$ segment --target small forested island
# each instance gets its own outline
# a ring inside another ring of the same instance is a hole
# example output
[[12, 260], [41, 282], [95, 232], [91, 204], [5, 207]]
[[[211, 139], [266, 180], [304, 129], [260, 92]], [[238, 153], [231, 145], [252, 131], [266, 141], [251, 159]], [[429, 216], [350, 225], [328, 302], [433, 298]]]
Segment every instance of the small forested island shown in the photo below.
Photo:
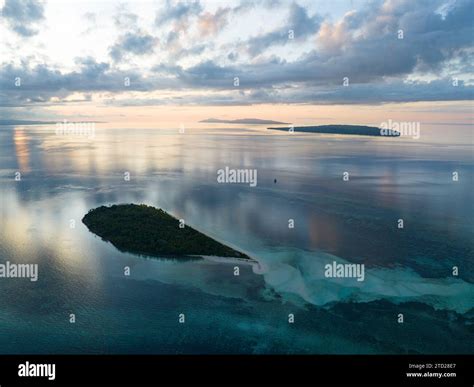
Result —
[[121, 205], [103, 206], [91, 210], [83, 217], [82, 221], [88, 228], [92, 232], [99, 236], [104, 240], [110, 242], [121, 251], [154, 257], [170, 257], [177, 258], [181, 257], [204, 256], [229, 257], [252, 260], [248, 256], [225, 245], [188, 226], [180, 227], [180, 221], [162, 210], [146, 205], [126, 204]]
[[368, 126], [354, 125], [320, 125], [318, 126], [287, 127], [270, 127], [267, 129], [273, 130], [290, 131], [312, 133], [338, 134], [347, 135], [379, 136], [390, 137], [396, 137], [401, 136], [399, 132], [392, 130], [383, 129], [375, 127]]

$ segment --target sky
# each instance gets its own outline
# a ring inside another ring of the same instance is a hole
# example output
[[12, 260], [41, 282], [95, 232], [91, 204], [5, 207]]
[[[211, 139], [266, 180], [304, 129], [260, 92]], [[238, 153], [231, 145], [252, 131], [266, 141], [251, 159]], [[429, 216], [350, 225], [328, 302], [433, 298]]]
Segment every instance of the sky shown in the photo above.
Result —
[[0, 113], [2, 119], [68, 120], [73, 121], [95, 120], [128, 124], [134, 122], [158, 126], [163, 122], [193, 122], [212, 117], [224, 119], [256, 118], [278, 120], [299, 124], [324, 123], [373, 123], [391, 117], [408, 120], [443, 121], [463, 124], [472, 122], [474, 35], [474, 0], [392, 0], [380, 1], [358, 0], [306, 1], [302, 0], [144, 1], [68, 1], [2, 0], [0, 4]]

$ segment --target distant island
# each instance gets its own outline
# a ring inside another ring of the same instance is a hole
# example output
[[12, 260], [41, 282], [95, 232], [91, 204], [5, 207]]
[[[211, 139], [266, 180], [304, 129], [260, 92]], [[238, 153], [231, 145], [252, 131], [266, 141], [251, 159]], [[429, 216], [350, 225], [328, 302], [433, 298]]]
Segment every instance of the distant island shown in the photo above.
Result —
[[54, 124], [58, 121], [38, 121], [26, 120], [6, 119], [0, 119], [0, 125], [3, 126], [13, 126], [17, 125], [21, 126], [38, 125], [47, 125]]
[[336, 134], [349, 135], [377, 136], [390, 137], [396, 137], [401, 136], [399, 132], [392, 130], [386, 130], [376, 127], [356, 125], [320, 125], [318, 126], [287, 127], [269, 127], [270, 130], [290, 131], [291, 127], [295, 132], [316, 133]]
[[217, 123], [238, 124], [260, 125], [272, 125], [270, 124], [281, 125], [288, 124], [288, 123], [276, 121], [259, 119], [253, 118], [249, 118], [230, 120], [217, 119], [213, 118], [203, 120], [199, 122], [204, 123]]
[[[5, 119], [0, 119], [0, 126], [24, 126], [45, 125], [49, 125], [53, 124], [64, 123], [64, 120], [54, 121], [47, 121], [27, 120]], [[105, 121], [81, 121], [81, 123], [105, 123]]]
[[208, 256], [237, 258], [251, 260], [248, 256], [225, 245], [188, 226], [181, 228], [179, 220], [168, 214], [164, 210], [145, 205], [127, 204], [122, 205], [102, 206], [91, 210], [83, 217], [82, 221], [88, 228], [92, 232], [99, 236], [104, 240], [110, 242], [121, 251], [156, 257], [177, 257]]

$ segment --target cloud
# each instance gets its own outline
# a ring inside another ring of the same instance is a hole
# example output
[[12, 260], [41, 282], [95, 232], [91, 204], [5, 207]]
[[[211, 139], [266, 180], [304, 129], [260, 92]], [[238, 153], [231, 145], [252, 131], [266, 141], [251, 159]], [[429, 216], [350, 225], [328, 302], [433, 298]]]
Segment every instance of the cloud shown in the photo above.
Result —
[[82, 33], [82, 34], [86, 35], [92, 32], [97, 29], [97, 16], [95, 13], [91, 12], [86, 12], [83, 14], [83, 18], [87, 21], [84, 23], [88, 25], [87, 26]]
[[139, 55], [151, 54], [153, 51], [155, 46], [158, 41], [157, 38], [145, 33], [139, 32], [127, 32], [126, 34], [122, 35], [119, 39], [110, 49], [110, 55], [114, 61], [119, 61], [128, 54]]
[[[77, 59], [78, 71], [64, 72], [50, 68], [45, 64], [41, 64], [29, 69], [25, 62], [19, 66], [11, 64], [4, 65], [0, 70], [0, 106], [21, 106], [35, 104], [47, 104], [52, 98], [62, 100], [73, 93], [80, 92], [84, 93], [99, 92], [119, 93], [126, 91], [148, 91], [157, 87], [169, 87], [164, 78], [154, 81], [146, 81], [137, 71], [129, 70], [125, 72], [111, 69], [110, 64], [103, 62], [97, 62], [91, 57]], [[17, 77], [21, 78], [21, 86], [15, 86], [15, 81]], [[130, 85], [125, 87], [124, 80], [127, 76], [130, 80]]]
[[208, 12], [202, 12], [201, 8], [198, 21], [198, 27], [201, 37], [214, 36], [223, 30], [229, 23], [232, 16], [239, 16], [246, 12], [258, 7], [261, 7], [269, 9], [273, 8], [274, 9], [280, 5], [280, 0], [242, 0], [237, 6], [219, 7], [214, 13]]
[[233, 87], [234, 77], [238, 75], [240, 71], [235, 68], [220, 66], [211, 60], [207, 60], [194, 66], [184, 69], [178, 66], [174, 67], [172, 70], [177, 79], [186, 87], [214, 88], [222, 88], [224, 89]]
[[157, 26], [174, 21], [177, 22], [185, 22], [191, 16], [196, 16], [202, 11], [202, 7], [199, 1], [173, 1], [167, 0], [166, 4], [163, 10], [159, 13], [157, 15], [155, 19], [155, 23]]
[[[474, 2], [461, 0], [456, 2], [447, 12], [445, 16], [435, 12], [432, 2], [420, 0], [416, 2], [398, 2], [386, 1], [377, 7], [371, 6], [359, 12], [348, 13], [337, 23], [324, 22], [317, 34], [315, 55], [319, 56], [318, 63], [324, 63], [330, 74], [349, 77], [352, 82], [363, 83], [385, 77], [404, 76], [418, 71], [434, 72], [454, 58], [462, 58], [467, 62], [472, 58], [472, 37], [474, 33], [474, 25], [466, 20], [465, 13], [474, 14]], [[401, 30], [403, 39], [397, 37]], [[320, 65], [314, 71], [321, 70]]]
[[166, 40], [163, 41], [161, 45], [161, 52], [166, 54], [169, 60], [175, 62], [178, 60], [191, 56], [194, 57], [201, 55], [206, 49], [212, 47], [213, 45], [211, 42], [197, 43], [188, 47], [183, 47], [183, 41], [181, 32], [172, 31], [167, 34]]
[[453, 87], [451, 78], [427, 82], [408, 82], [396, 81], [377, 84], [359, 84], [348, 88], [342, 86], [337, 88], [331, 87], [290, 88], [278, 89], [273, 88], [242, 91], [222, 91], [202, 96], [184, 92], [178, 97], [154, 99], [143, 99], [137, 98], [120, 100], [119, 106], [149, 106], [173, 104], [196, 105], [237, 106], [263, 104], [348, 104], [375, 104], [428, 101], [471, 101], [474, 97], [474, 87], [460, 83], [457, 87]]
[[158, 12], [155, 18], [155, 25], [161, 29], [170, 23], [172, 28], [166, 27], [168, 31], [166, 38], [163, 43], [162, 47], [167, 54], [170, 60], [175, 61], [194, 53], [198, 56], [206, 48], [204, 43], [199, 44], [203, 49], [194, 50], [185, 47], [184, 41], [192, 24], [190, 20], [193, 17], [198, 18], [203, 9], [199, 1], [187, 1], [167, 0], [164, 7]]
[[374, 84], [370, 83], [353, 85], [349, 87], [316, 87], [305, 90], [298, 91], [294, 89], [290, 89], [282, 91], [275, 100], [286, 101], [289, 103], [315, 103], [324, 104], [328, 103], [343, 104], [357, 104], [361, 103], [374, 104], [406, 102], [472, 100], [474, 97], [474, 87], [460, 82], [457, 86], [453, 86], [453, 82], [451, 78], [446, 78], [430, 81], [415, 81], [409, 82], [396, 80]]
[[117, 28], [122, 29], [127, 29], [136, 28], [138, 21], [138, 17], [139, 16], [134, 13], [130, 12], [125, 8], [121, 6], [118, 11], [114, 18], [114, 23]]
[[[318, 30], [321, 18], [316, 15], [310, 17], [307, 13], [306, 9], [295, 3], [292, 3], [287, 24], [283, 27], [271, 32], [251, 38], [246, 42], [247, 50], [252, 56], [257, 55], [265, 51], [269, 47], [275, 45], [284, 45], [291, 42], [295, 39], [302, 40], [311, 35], [315, 34]], [[290, 31], [292, 31], [293, 39], [290, 39]]]
[[6, 0], [1, 12], [2, 16], [7, 22], [11, 29], [18, 34], [24, 37], [33, 36], [39, 32], [33, 26], [44, 18], [44, 8], [42, 3], [34, 0]]
[[[226, 87], [204, 95], [192, 93], [190, 91], [207, 89], [210, 84], [206, 77], [210, 74], [220, 73], [220, 78], [232, 81], [230, 69], [215, 68], [211, 61], [187, 71], [178, 66], [160, 65], [155, 68], [155, 76], [142, 77], [137, 71], [120, 72], [111, 68], [109, 64], [95, 61], [91, 58], [83, 58], [78, 61], [80, 71], [65, 73], [51, 69], [44, 65], [39, 65], [30, 70], [26, 67], [4, 66], [0, 71], [0, 106], [21, 106], [31, 104], [46, 104], [53, 98], [63, 99], [76, 92], [88, 93], [95, 92], [106, 92], [110, 94], [109, 103], [126, 106], [147, 106], [173, 104], [202, 105], [245, 105], [265, 103], [297, 103], [374, 104], [394, 102], [440, 101], [472, 100], [474, 96], [474, 86], [468, 85], [461, 81], [455, 87], [451, 78], [438, 79], [429, 82], [392, 80], [377, 83], [355, 84], [348, 87], [329, 85], [309, 85], [305, 87], [295, 87], [289, 86], [277, 88], [270, 86], [256, 88], [238, 89]], [[116, 101], [111, 97], [118, 93], [125, 93], [130, 91], [147, 92], [156, 90], [183, 90], [178, 97], [148, 98], [141, 99], [137, 97]], [[14, 87], [14, 79], [18, 76], [22, 77], [22, 87]], [[130, 86], [124, 87], [124, 77], [128, 77], [132, 80]], [[188, 85], [192, 79], [193, 86]]]
[[[351, 11], [335, 21], [316, 15], [310, 15], [306, 9], [295, 3], [290, 6], [288, 19], [282, 23], [282, 27], [243, 42], [237, 36], [230, 42], [210, 42], [200, 38], [217, 34], [222, 29], [231, 27], [230, 21], [235, 12], [243, 12], [254, 6], [246, 2], [234, 7], [217, 8], [211, 12], [203, 10], [199, 2], [168, 2], [166, 8], [156, 17], [159, 22], [171, 24], [164, 29], [159, 51], [168, 54], [165, 61], [160, 54], [159, 62], [124, 73], [117, 68], [119, 62], [133, 55], [140, 56], [152, 53], [160, 43], [154, 36], [139, 29], [135, 17], [120, 18], [123, 26], [128, 25], [113, 45], [109, 47], [110, 63], [89, 58], [79, 59], [76, 71], [66, 71], [43, 64], [31, 67], [26, 59], [21, 65], [13, 65], [17, 60], [4, 64], [0, 71], [0, 103], [8, 106], [51, 103], [53, 97], [61, 101], [72, 93], [107, 92], [108, 103], [147, 105], [175, 103], [229, 105], [268, 103], [367, 103], [472, 100], [473, 43], [474, 27], [469, 17], [474, 11], [474, 2], [466, 0], [452, 2], [419, 0], [415, 1], [389, 1], [373, 2], [357, 11]], [[282, 53], [280, 57], [268, 53], [269, 46], [288, 44], [288, 29], [294, 29], [296, 43], [304, 43], [305, 48], [296, 56], [286, 58]], [[166, 97], [149, 96], [113, 99], [114, 95], [131, 91], [148, 92], [170, 90]], [[195, 35], [175, 29], [174, 22], [183, 23], [196, 15]], [[240, 47], [247, 47], [250, 53], [262, 54], [250, 61]], [[14, 77], [22, 77], [22, 84], [20, 88], [14, 86]], [[124, 88], [123, 77], [132, 78], [130, 87]], [[459, 85], [455, 87], [451, 84], [454, 77], [459, 78]], [[342, 86], [345, 76], [349, 82], [349, 87]], [[236, 76], [240, 79], [238, 87], [234, 86]], [[403, 39], [399, 39], [399, 30], [403, 30]]]
[[[301, 87], [341, 85], [345, 77], [349, 78], [350, 85], [384, 81], [388, 78], [400, 78], [421, 73], [439, 76], [439, 69], [454, 61], [463, 66], [464, 70], [472, 72], [474, 26], [463, 14], [474, 12], [474, 1], [457, 1], [447, 12], [445, 16], [432, 11], [428, 13], [426, 3], [421, 2], [386, 2], [377, 7], [372, 7], [364, 10], [363, 15], [356, 13], [348, 13], [337, 24], [323, 23], [318, 32], [315, 43], [316, 47], [310, 52], [291, 62], [276, 57], [264, 58], [254, 63], [244, 63], [227, 66], [218, 64], [218, 60], [208, 60], [176, 73], [184, 84], [190, 87], [224, 88], [233, 89], [233, 77], [239, 77], [241, 88], [253, 88], [282, 86], [299, 84]], [[288, 40], [277, 33], [271, 33], [250, 41], [251, 50], [259, 51], [281, 39]], [[398, 31], [404, 25], [404, 39], [398, 39]], [[419, 21], [413, 28], [409, 21], [413, 18]], [[299, 20], [307, 17], [299, 15]], [[312, 31], [309, 27], [305, 31]]]
[[232, 11], [232, 8], [219, 8], [214, 14], [207, 12], [203, 14], [200, 18], [199, 23], [200, 34], [203, 36], [215, 35], [223, 29], [228, 23], [228, 18]]

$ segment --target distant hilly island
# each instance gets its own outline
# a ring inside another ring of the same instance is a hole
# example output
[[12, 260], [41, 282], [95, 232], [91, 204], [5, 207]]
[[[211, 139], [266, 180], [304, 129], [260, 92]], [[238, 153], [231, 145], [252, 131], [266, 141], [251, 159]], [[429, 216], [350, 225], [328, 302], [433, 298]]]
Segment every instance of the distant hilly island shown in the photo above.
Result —
[[5, 119], [0, 119], [0, 125], [6, 125], [10, 126], [17, 125], [44, 125], [53, 124], [57, 122], [58, 121], [45, 121], [25, 120]]
[[[60, 123], [64, 123], [64, 120], [50, 121], [27, 120], [8, 119], [0, 119], [0, 126], [13, 126], [17, 125], [22, 126], [37, 125], [48, 125]], [[106, 121], [81, 121], [81, 123], [103, 123]], [[72, 124], [75, 121], [71, 121]], [[68, 121], [66, 120], [66, 122], [70, 122]]]
[[397, 137], [401, 135], [398, 131], [382, 129], [377, 127], [356, 125], [320, 125], [318, 126], [312, 126], [290, 127], [269, 127], [268, 130], [273, 130], [288, 131], [293, 130], [294, 132], [315, 133], [333, 134], [350, 135], [376, 136], [391, 137]]
[[200, 121], [202, 123], [215, 123], [238, 124], [261, 125], [288, 125], [288, 123], [270, 120], [259, 119], [253, 118], [249, 118], [230, 120], [211, 118], [210, 118]]

